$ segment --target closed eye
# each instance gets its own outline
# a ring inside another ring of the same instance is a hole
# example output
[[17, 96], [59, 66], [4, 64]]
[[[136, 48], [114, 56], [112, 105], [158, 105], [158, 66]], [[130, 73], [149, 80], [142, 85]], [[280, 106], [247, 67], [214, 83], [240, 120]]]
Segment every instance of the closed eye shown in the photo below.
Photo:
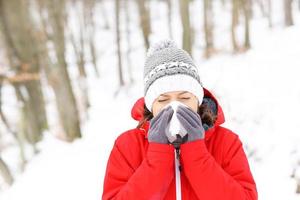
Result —
[[166, 99], [162, 99], [164, 100], [158, 100], [158, 102], [164, 102], [168, 100]]
[[189, 97], [182, 97], [181, 99], [187, 100], [191, 98]]

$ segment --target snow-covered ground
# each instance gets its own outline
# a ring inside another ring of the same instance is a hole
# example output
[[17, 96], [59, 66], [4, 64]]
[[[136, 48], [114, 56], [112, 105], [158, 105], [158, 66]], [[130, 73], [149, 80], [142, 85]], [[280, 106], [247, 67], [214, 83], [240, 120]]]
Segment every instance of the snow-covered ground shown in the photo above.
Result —
[[[252, 22], [252, 49], [246, 53], [237, 55], [225, 54], [218, 55], [209, 60], [195, 59], [199, 67], [200, 75], [205, 86], [215, 94], [224, 110], [226, 121], [225, 126], [240, 135], [249, 158], [250, 165], [257, 185], [260, 200], [293, 200], [300, 199], [300, 196], [295, 194], [296, 188], [296, 181], [290, 177], [297, 163], [299, 169], [296, 175], [300, 182], [300, 132], [298, 128], [298, 124], [300, 109], [300, 83], [299, 79], [300, 55], [300, 17], [298, 13], [295, 20], [298, 25], [288, 28], [276, 27], [272, 30], [267, 29], [260, 20]], [[144, 60], [144, 52], [141, 39], [132, 41], [137, 49], [130, 54], [133, 61], [133, 73], [135, 80], [135, 84], [125, 88], [114, 98], [114, 93], [117, 87], [117, 75], [113, 60], [116, 60], [113, 48], [107, 45], [108, 49], [101, 59], [100, 66], [113, 66], [101, 68], [101, 78], [97, 79], [93, 76], [89, 75], [89, 93], [91, 104], [89, 111], [89, 118], [83, 125], [83, 138], [71, 144], [63, 142], [57, 139], [50, 133], [45, 133], [45, 138], [38, 146], [41, 151], [38, 155], [31, 159], [22, 175], [17, 175], [15, 184], [0, 195], [0, 200], [40, 200], [67, 199], [78, 200], [87, 199], [92, 200], [101, 199], [104, 174], [107, 160], [115, 138], [125, 130], [135, 127], [137, 123], [130, 116], [131, 108], [137, 98], [143, 95], [142, 68]], [[161, 33], [158, 27], [164, 26], [160, 20], [152, 36], [153, 40], [166, 36], [165, 32]], [[3, 159], [12, 160], [10, 152], [3, 153]], [[100, 33], [108, 38], [108, 43], [113, 41], [107, 33]], [[201, 35], [196, 37], [196, 42], [202, 40]], [[174, 30], [175, 36], [180, 35], [179, 30]], [[159, 17], [159, 11], [153, 17]], [[137, 30], [132, 33], [138, 35]], [[105, 47], [105, 42], [100, 45]], [[99, 42], [105, 41], [99, 38]]]

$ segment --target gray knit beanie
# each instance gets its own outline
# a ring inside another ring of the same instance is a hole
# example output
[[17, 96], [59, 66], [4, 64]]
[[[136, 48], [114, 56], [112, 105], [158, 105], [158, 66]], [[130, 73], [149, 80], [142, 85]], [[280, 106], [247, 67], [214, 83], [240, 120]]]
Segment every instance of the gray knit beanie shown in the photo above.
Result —
[[148, 51], [144, 68], [144, 90], [145, 104], [148, 110], [152, 111], [152, 105], [156, 98], [160, 95], [167, 92], [178, 91], [187, 91], [195, 95], [198, 99], [200, 105], [202, 102], [204, 93], [196, 65], [188, 53], [182, 49], [178, 48], [175, 43], [171, 40], [164, 40], [150, 47]]

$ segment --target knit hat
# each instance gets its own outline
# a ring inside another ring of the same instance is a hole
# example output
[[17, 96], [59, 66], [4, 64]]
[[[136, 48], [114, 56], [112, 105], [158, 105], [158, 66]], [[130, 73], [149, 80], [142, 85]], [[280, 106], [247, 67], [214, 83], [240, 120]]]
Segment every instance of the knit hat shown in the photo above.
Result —
[[178, 91], [187, 91], [193, 94], [197, 97], [199, 101], [199, 105], [201, 104], [203, 99], [204, 93], [196, 65], [188, 53], [182, 49], [178, 48], [175, 43], [171, 40], [164, 40], [150, 47], [147, 53], [146, 61], [144, 67], [144, 94], [145, 104], [148, 110], [152, 111], [152, 105], [156, 98], [162, 94], [167, 92]]

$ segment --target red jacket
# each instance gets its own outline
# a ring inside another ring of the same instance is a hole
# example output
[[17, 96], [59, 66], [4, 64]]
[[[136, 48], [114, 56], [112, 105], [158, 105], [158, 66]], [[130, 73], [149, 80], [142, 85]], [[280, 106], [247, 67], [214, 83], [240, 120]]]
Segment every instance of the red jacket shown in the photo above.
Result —
[[[238, 135], [227, 129], [220, 126], [225, 121], [222, 109], [210, 92], [205, 89], [205, 96], [211, 97], [217, 104], [218, 111], [217, 118], [214, 126], [205, 132], [205, 139], [183, 144], [181, 146], [181, 182], [182, 200], [257, 200], [257, 194], [256, 185], [251, 173], [248, 162]], [[173, 145], [153, 143], [148, 143], [147, 134], [149, 126], [149, 121], [142, 128], [129, 130], [120, 135], [116, 140], [108, 161], [104, 183], [102, 199], [106, 200], [111, 199], [133, 200], [131, 199], [141, 200], [145, 199], [150, 200], [176, 200], [175, 187], [174, 150]], [[144, 98], [140, 98], [135, 104], [132, 109], [132, 117], [136, 120], [140, 120], [142, 117], [144, 102]]]

